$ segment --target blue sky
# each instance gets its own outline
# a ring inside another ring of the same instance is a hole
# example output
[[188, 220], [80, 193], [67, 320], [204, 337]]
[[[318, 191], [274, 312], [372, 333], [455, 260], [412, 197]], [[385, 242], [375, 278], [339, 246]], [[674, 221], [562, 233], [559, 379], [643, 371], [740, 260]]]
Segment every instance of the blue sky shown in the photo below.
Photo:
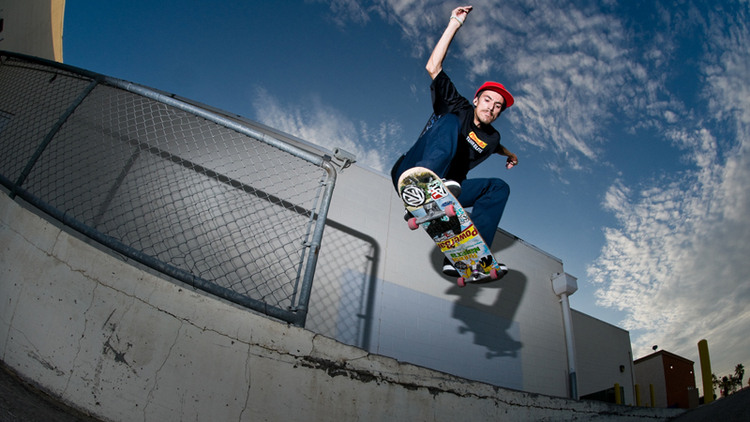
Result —
[[[503, 144], [519, 156], [519, 166], [507, 171], [500, 156], [483, 163], [471, 175], [501, 177], [511, 185], [511, 197], [500, 227], [563, 260], [565, 271], [579, 278], [579, 291], [571, 297], [572, 307], [630, 331], [635, 358], [649, 354], [653, 344], [698, 362], [697, 341], [707, 338], [716, 375], [731, 374], [736, 364], [750, 365], [750, 198], [747, 187], [750, 177], [750, 7], [747, 0], [699, 1], [580, 1], [478, 0], [450, 49], [444, 67], [462, 93], [469, 97], [484, 80], [499, 80], [514, 94], [517, 102], [494, 123], [503, 136]], [[65, 3], [64, 62], [76, 66], [171, 92], [253, 119], [327, 148], [340, 147], [358, 154], [359, 163], [383, 172], [414, 142], [430, 113], [429, 77], [423, 67], [456, 4], [432, 0], [320, 1], [165, 1], [75, 1]]]

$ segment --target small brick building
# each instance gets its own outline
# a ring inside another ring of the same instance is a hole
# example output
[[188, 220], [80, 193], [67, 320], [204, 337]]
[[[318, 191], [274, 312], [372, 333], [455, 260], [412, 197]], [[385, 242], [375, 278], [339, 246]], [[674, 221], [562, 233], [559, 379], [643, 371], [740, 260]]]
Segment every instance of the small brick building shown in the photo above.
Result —
[[[641, 402], [642, 406], [681, 408], [690, 408], [698, 406], [698, 391], [695, 383], [694, 362], [666, 351], [660, 351], [636, 360], [634, 364], [635, 382], [640, 390]], [[651, 386], [653, 386], [653, 398], [651, 392]]]

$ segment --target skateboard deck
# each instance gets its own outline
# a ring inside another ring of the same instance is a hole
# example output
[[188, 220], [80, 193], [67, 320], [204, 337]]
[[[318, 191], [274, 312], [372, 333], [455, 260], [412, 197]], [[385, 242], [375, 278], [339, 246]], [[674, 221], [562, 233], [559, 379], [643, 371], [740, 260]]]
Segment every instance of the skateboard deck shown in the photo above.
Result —
[[398, 183], [398, 191], [406, 208], [413, 215], [407, 222], [410, 229], [415, 230], [422, 227], [459, 272], [458, 285], [463, 288], [467, 283], [484, 282], [499, 279], [507, 273], [507, 269], [496, 261], [490, 249], [476, 229], [468, 214], [436, 174], [427, 168], [415, 167], [404, 172], [400, 177]]

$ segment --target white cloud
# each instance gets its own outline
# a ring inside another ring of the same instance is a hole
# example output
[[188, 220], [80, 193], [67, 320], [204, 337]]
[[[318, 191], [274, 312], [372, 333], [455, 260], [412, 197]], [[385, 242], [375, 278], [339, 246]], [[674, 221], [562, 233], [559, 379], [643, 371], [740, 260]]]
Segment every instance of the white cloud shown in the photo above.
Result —
[[[602, 130], [614, 115], [613, 110], [619, 109], [625, 95], [622, 88], [626, 84], [636, 86], [638, 64], [628, 56], [625, 31], [619, 21], [605, 14], [592, 12], [554, 3], [540, 3], [521, 7], [518, 3], [496, 2], [487, 15], [480, 15], [479, 24], [463, 27], [466, 37], [461, 39], [464, 43], [473, 43], [474, 48], [465, 48], [463, 54], [468, 61], [481, 62], [480, 57], [490, 57], [493, 63], [488, 74], [503, 78], [508, 78], [516, 84], [511, 88], [517, 97], [518, 107], [507, 116], [518, 127], [525, 127], [518, 136], [533, 146], [550, 149], [558, 155], [566, 155], [571, 162], [581, 159], [597, 160], [601, 154]], [[475, 74], [483, 70], [474, 67]]]
[[[613, 186], [606, 195], [605, 206], [614, 212], [620, 222], [619, 227], [605, 229], [605, 245], [599, 258], [588, 270], [591, 280], [602, 285], [597, 292], [600, 305], [628, 311], [628, 316], [621, 325], [628, 330], [647, 330], [635, 339], [634, 351], [636, 356], [644, 355], [652, 344], [661, 344], [674, 352], [694, 356], [696, 342], [705, 336], [726, 354], [736, 358], [723, 364], [731, 366], [749, 357], [750, 343], [745, 335], [750, 325], [741, 326], [740, 331], [730, 329], [739, 321], [750, 322], [750, 309], [746, 306], [750, 297], [750, 226], [745, 218], [750, 214], [750, 199], [745, 192], [739, 193], [750, 179], [750, 164], [747, 153], [727, 158], [727, 164], [714, 172], [716, 162], [671, 182], [646, 189], [627, 189], [620, 185]], [[733, 337], [744, 337], [742, 350], [726, 350]], [[694, 137], [711, 137], [705, 133], [696, 133]]]
[[619, 225], [605, 229], [606, 242], [599, 257], [588, 269], [589, 277], [600, 285], [597, 295], [601, 305], [626, 310], [628, 315], [621, 325], [639, 334], [634, 339], [634, 354], [640, 356], [649, 353], [651, 344], [655, 344], [697, 361], [697, 342], [704, 337], [709, 340], [714, 374], [729, 374], [737, 363], [748, 363], [750, 343], [747, 333], [750, 329], [750, 241], [750, 195], [746, 186], [750, 178], [750, 54], [746, 47], [750, 38], [746, 13], [742, 13], [727, 24], [725, 14], [710, 17], [706, 28], [707, 52], [703, 69], [708, 112], [704, 121], [694, 121], [676, 112], [684, 126], [664, 132], [664, 136], [684, 151], [695, 170], [665, 177], [669, 180], [655, 180], [648, 186], [626, 186], [621, 182], [612, 186], [605, 197], [604, 206], [616, 215]]
[[271, 97], [263, 90], [258, 90], [253, 102], [253, 106], [260, 122], [271, 127], [284, 128], [285, 132], [329, 150], [339, 147], [355, 154], [359, 163], [365, 165], [382, 172], [388, 172], [390, 163], [385, 162], [389, 157], [383, 156], [382, 152], [387, 151], [387, 140], [397, 138], [402, 134], [401, 126], [395, 122], [383, 122], [374, 128], [369, 126], [364, 122], [351, 121], [345, 114], [334, 108], [326, 105], [316, 98], [311, 98], [307, 102], [310, 106], [302, 109], [292, 104], [285, 104]]

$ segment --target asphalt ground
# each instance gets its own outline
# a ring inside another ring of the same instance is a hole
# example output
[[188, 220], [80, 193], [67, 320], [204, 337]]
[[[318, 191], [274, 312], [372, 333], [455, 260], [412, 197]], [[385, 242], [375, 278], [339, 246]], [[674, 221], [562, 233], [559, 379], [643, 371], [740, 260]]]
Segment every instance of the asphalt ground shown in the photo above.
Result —
[[672, 419], [673, 422], [700, 422], [704, 421], [735, 422], [750, 422], [750, 386], [726, 397], [719, 399], [709, 404], [691, 410], [676, 418]]
[[91, 417], [63, 404], [21, 379], [0, 361], [0, 422], [102, 422], [99, 420]]

